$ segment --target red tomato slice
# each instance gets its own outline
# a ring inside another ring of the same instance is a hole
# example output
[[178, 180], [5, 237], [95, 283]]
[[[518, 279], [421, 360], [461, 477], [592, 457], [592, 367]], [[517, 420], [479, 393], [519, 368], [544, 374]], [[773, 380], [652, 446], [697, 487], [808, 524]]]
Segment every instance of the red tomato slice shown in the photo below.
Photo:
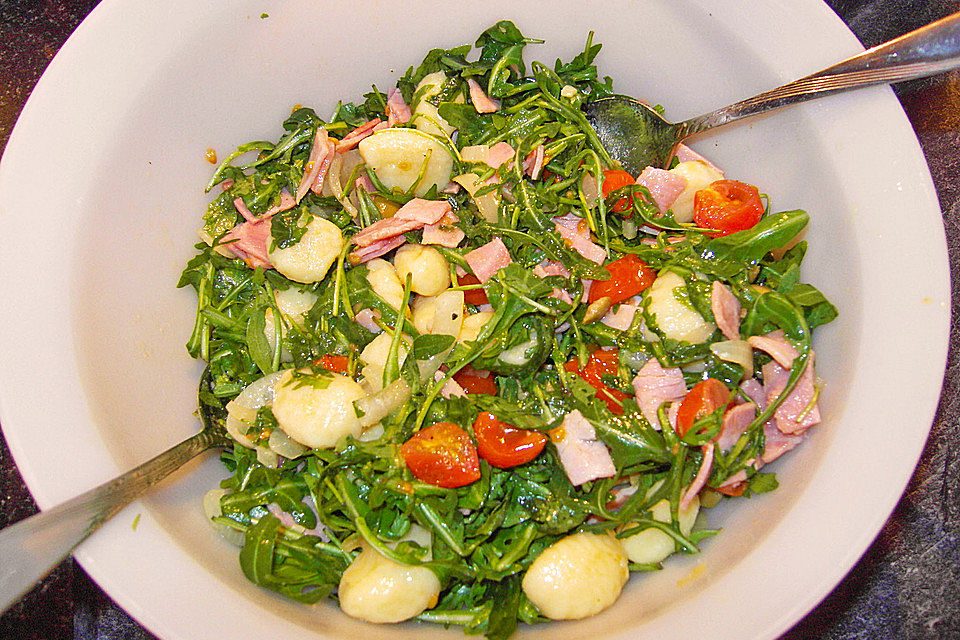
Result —
[[681, 403], [677, 416], [677, 431], [680, 436], [684, 435], [697, 420], [712, 413], [729, 402], [731, 394], [730, 390], [721, 382], [711, 377], [694, 386], [687, 394]]
[[479, 460], [476, 448], [468, 434], [456, 424], [445, 422], [421, 429], [400, 447], [400, 453], [404, 461], [415, 477], [426, 483], [445, 488], [455, 488], [467, 485], [480, 478]]
[[[485, 290], [480, 288], [463, 291], [465, 303], [478, 306], [489, 302]], [[457, 280], [459, 285], [476, 285], [481, 284], [478, 278], [472, 274], [459, 275]]]
[[[602, 191], [604, 198], [608, 197], [612, 192], [629, 185], [635, 184], [636, 180], [630, 173], [620, 170], [608, 170], [603, 172], [604, 177], [602, 187]], [[631, 209], [632, 201], [632, 197], [625, 197], [618, 200], [612, 207], [612, 211], [617, 212], [625, 212]]]
[[588, 297], [588, 302], [593, 302], [604, 297], [611, 297], [611, 304], [617, 304], [649, 288], [656, 278], [656, 272], [634, 254], [627, 254], [605, 266], [612, 276], [607, 280], [593, 280]]
[[349, 359], [345, 356], [341, 355], [329, 355], [328, 353], [313, 363], [332, 372], [339, 373], [346, 373], [348, 370]]
[[486, 377], [478, 375], [461, 372], [452, 377], [463, 389], [468, 394], [481, 394], [496, 395], [498, 391], [492, 375]]
[[598, 349], [592, 353], [585, 367], [581, 371], [577, 358], [564, 364], [564, 369], [569, 372], [577, 374], [598, 391], [595, 396], [605, 402], [612, 413], [616, 415], [621, 415], [625, 412], [620, 403], [628, 398], [628, 395], [616, 389], [611, 388], [602, 381], [602, 375], [606, 374], [613, 375], [617, 374], [619, 359], [619, 349]]
[[718, 237], [749, 229], [758, 223], [765, 211], [757, 187], [742, 182], [731, 180], [719, 180], [696, 192], [694, 198], [694, 218], [697, 225], [703, 228], [716, 229], [718, 232], [707, 234], [713, 237]]
[[523, 464], [536, 458], [542, 451], [547, 440], [547, 435], [537, 431], [516, 428], [509, 424], [501, 421], [489, 412], [480, 412], [473, 426], [479, 455], [493, 466], [500, 468], [507, 468]]
[[747, 486], [747, 481], [742, 481], [729, 486], [714, 488], [718, 492], [728, 496], [737, 497], [743, 495]]

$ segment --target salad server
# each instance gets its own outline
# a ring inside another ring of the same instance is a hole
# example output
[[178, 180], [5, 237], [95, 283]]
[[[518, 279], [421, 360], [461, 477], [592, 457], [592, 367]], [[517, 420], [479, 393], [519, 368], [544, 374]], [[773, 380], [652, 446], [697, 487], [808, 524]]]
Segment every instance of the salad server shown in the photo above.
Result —
[[844, 91], [877, 84], [888, 84], [923, 78], [960, 67], [960, 11], [907, 34], [858, 54], [825, 69], [729, 106], [677, 123], [669, 123], [651, 107], [633, 98], [621, 95], [602, 98], [586, 104], [584, 109], [587, 119], [597, 132], [604, 148], [630, 173], [637, 175], [649, 166], [666, 168], [680, 142], [695, 134], [761, 113]]

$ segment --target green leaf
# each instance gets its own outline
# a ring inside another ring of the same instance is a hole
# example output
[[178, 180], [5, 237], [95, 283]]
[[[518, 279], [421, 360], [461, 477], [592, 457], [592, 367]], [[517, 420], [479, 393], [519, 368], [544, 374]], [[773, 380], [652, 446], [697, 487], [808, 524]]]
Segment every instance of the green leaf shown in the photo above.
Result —
[[[794, 238], [808, 225], [809, 217], [805, 211], [795, 210], [765, 216], [757, 225], [750, 229], [711, 240], [703, 248], [701, 256], [706, 262], [716, 265], [715, 274], [725, 277], [731, 277], [747, 266], [758, 263], [768, 252], [781, 247]], [[737, 265], [733, 271], [730, 264]]]
[[414, 360], [426, 360], [451, 348], [454, 344], [455, 340], [453, 336], [441, 334], [423, 334], [414, 339], [411, 352]]

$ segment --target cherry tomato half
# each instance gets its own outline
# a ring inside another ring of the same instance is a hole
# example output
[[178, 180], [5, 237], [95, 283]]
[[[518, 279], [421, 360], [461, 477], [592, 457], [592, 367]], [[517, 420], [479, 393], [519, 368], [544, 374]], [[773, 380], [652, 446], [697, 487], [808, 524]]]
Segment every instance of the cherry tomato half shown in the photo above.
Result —
[[[489, 302], [486, 292], [483, 288], [464, 290], [464, 301], [469, 304], [478, 306]], [[464, 274], [457, 277], [458, 285], [476, 285], [481, 284], [478, 278], [472, 274]]]
[[[605, 170], [602, 187], [602, 191], [604, 198], [608, 197], [611, 193], [626, 186], [635, 184], [636, 180], [630, 173], [620, 170]], [[632, 197], [625, 197], [618, 200], [612, 207], [612, 211], [617, 212], [625, 212], [631, 209], [632, 201]]]
[[463, 389], [468, 394], [481, 394], [496, 395], [498, 391], [497, 387], [492, 375], [486, 377], [470, 373], [459, 372], [453, 378]]
[[537, 431], [516, 428], [508, 423], [499, 420], [490, 412], [480, 412], [473, 426], [478, 448], [479, 456], [497, 468], [507, 468], [523, 464], [536, 458], [542, 451], [547, 440], [547, 435]]
[[602, 380], [602, 375], [606, 374], [613, 375], [617, 374], [619, 359], [619, 349], [598, 349], [592, 353], [585, 367], [581, 370], [577, 359], [571, 360], [564, 364], [564, 369], [569, 372], [577, 374], [598, 391], [595, 396], [605, 402], [612, 413], [616, 415], [621, 415], [625, 412], [621, 405], [622, 401], [627, 399], [628, 395], [605, 384]]
[[348, 370], [348, 365], [349, 361], [347, 356], [339, 355], [334, 355], [326, 354], [313, 363], [334, 373], [346, 373]]
[[476, 447], [466, 432], [454, 423], [443, 422], [421, 429], [400, 447], [400, 453], [404, 461], [415, 477], [426, 483], [445, 488], [455, 488], [467, 485], [480, 478], [479, 460]]
[[696, 192], [694, 198], [694, 219], [697, 225], [703, 228], [716, 229], [718, 232], [707, 234], [713, 237], [718, 237], [749, 229], [758, 223], [765, 212], [757, 187], [742, 182], [731, 180], [720, 180], [712, 183], [706, 188]]
[[677, 416], [677, 431], [680, 436], [684, 435], [698, 419], [702, 418], [727, 405], [730, 399], [731, 392], [721, 381], [711, 378], [707, 379], [696, 384], [687, 394], [681, 403]]
[[617, 304], [649, 288], [656, 278], [656, 272], [634, 254], [627, 254], [605, 266], [612, 276], [607, 280], [594, 280], [589, 291], [588, 302], [593, 302], [604, 297], [611, 297], [611, 304]]

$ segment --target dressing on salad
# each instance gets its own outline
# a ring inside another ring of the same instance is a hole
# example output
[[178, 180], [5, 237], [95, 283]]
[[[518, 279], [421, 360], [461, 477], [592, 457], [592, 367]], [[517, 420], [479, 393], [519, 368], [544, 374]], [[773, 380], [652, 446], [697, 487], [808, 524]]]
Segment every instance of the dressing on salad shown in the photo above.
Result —
[[385, 93], [375, 87], [358, 103], [339, 103], [327, 122], [309, 108], [294, 109], [278, 142], [250, 142], [225, 159], [207, 187], [218, 192], [203, 218], [202, 238], [178, 285], [195, 287], [200, 304], [187, 350], [209, 366], [200, 394], [201, 412], [222, 424], [237, 443], [221, 458], [232, 474], [205, 501], [214, 526], [240, 546], [240, 567], [252, 582], [308, 604], [333, 596], [347, 615], [373, 622], [426, 621], [505, 639], [522, 623], [588, 617], [613, 604], [631, 573], [654, 570], [672, 553], [698, 553], [701, 541], [716, 532], [696, 528], [698, 510], [723, 498], [775, 490], [778, 481], [763, 467], [802, 442], [806, 430], [820, 422], [811, 331], [836, 317], [835, 307], [799, 276], [806, 243], [795, 239], [809, 223], [804, 211], [774, 212], [756, 187], [729, 178], [709, 161], [682, 145], [670, 169], [648, 168], [636, 177], [621, 170], [601, 146], [579, 107], [614, 90], [592, 64], [601, 47], [591, 41], [570, 62], [524, 64], [525, 37], [507, 20], [483, 32], [474, 46], [433, 50]]

